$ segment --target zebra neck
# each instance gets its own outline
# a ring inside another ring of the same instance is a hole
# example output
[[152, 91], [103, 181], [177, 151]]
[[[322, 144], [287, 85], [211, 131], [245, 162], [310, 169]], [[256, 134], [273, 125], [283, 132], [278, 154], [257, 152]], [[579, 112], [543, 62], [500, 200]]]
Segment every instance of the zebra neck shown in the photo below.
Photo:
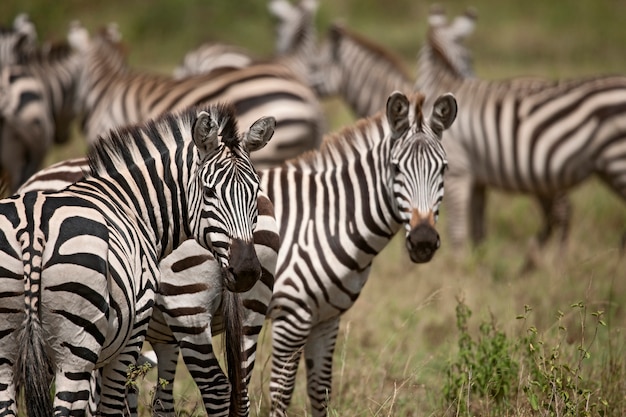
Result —
[[[415, 89], [420, 91], [425, 94], [429, 99], [443, 92], [452, 91], [456, 93], [460, 86], [462, 86], [467, 79], [454, 71], [451, 66], [442, 61], [441, 58], [436, 57], [433, 52], [429, 47], [424, 47], [419, 53], [417, 66], [418, 70], [417, 79], [415, 85]], [[428, 106], [427, 102], [424, 106]]]
[[[109, 148], [101, 146], [99, 158], [89, 162], [93, 174], [86, 178], [101, 184], [100, 192], [108, 194], [110, 199], [118, 204], [122, 211], [145, 225], [159, 255], [163, 258], [190, 236], [187, 194], [188, 182], [193, 178], [197, 165], [194, 159], [196, 154], [190, 151], [190, 139], [173, 140], [165, 136], [145, 146], [141, 141], [132, 141], [130, 137], [123, 136]], [[156, 146], [159, 150], [145, 159], [149, 146]], [[125, 148], [123, 159], [114, 154], [116, 148]]]
[[393, 60], [384, 55], [372, 53], [363, 48], [351, 55], [342, 55], [342, 81], [339, 93], [350, 107], [357, 117], [364, 117], [372, 115], [379, 111], [383, 110], [390, 93], [396, 90], [409, 94], [413, 89], [413, 83], [404, 70]]
[[34, 61], [27, 66], [29, 71], [34, 75], [40, 79], [46, 90], [52, 106], [52, 113], [57, 123], [63, 122], [67, 123], [67, 119], [73, 117], [76, 97], [76, 88], [80, 74], [82, 63], [82, 58], [75, 51], [64, 56], [49, 60], [42, 59]]
[[[342, 247], [348, 257], [358, 264], [358, 268], [365, 268], [377, 253], [383, 249], [400, 227], [392, 202], [390, 175], [385, 162], [388, 151], [386, 142], [378, 142], [367, 148], [351, 142], [342, 143], [342, 147], [325, 145], [323, 149], [305, 158], [296, 159], [284, 166], [260, 171], [262, 188], [274, 203], [282, 244], [289, 249], [294, 244], [300, 247], [312, 246], [317, 239], [332, 247]], [[351, 245], [344, 246], [346, 241], [353, 241]], [[342, 142], [350, 142], [345, 137]], [[374, 131], [377, 126], [370, 126]]]

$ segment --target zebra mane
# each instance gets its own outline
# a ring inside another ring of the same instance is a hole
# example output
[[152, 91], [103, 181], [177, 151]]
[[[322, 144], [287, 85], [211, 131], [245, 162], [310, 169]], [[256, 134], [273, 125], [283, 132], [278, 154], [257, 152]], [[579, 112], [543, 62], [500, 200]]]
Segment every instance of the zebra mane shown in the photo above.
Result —
[[[342, 161], [347, 161], [360, 154], [372, 148], [375, 143], [382, 141], [383, 130], [387, 130], [386, 110], [382, 110], [373, 115], [359, 119], [354, 124], [346, 126], [337, 131], [325, 135], [322, 143], [319, 149], [308, 151], [287, 161], [284, 165], [314, 168], [321, 168], [325, 166], [326, 155], [331, 155], [334, 160], [339, 154]], [[423, 106], [425, 101], [425, 96], [420, 92], [414, 92], [409, 97], [409, 101], [412, 108], [409, 114], [409, 129], [414, 129], [415, 125], [419, 130], [423, 126], [424, 120]]]
[[[217, 121], [223, 144], [231, 149], [240, 144], [240, 139], [233, 104], [220, 103], [207, 106], [193, 106], [177, 112], [166, 113], [146, 122], [112, 129], [105, 136], [100, 136], [88, 152], [89, 175], [96, 177], [106, 175], [112, 175], [125, 169], [133, 167], [146, 160], [146, 156], [151, 148], [156, 148], [163, 159], [169, 158], [172, 154], [171, 149], [184, 147], [184, 137], [190, 137], [192, 133], [184, 134], [181, 129], [192, 132], [198, 113], [203, 110], [209, 113], [213, 119]], [[147, 156], [154, 157], [154, 153]]]
[[324, 160], [327, 160], [326, 155], [340, 155], [342, 161], [346, 161], [351, 160], [353, 156], [361, 152], [357, 150], [370, 149], [373, 142], [370, 137], [378, 134], [379, 130], [379, 126], [383, 123], [384, 114], [382, 111], [374, 115], [359, 119], [352, 125], [346, 126], [339, 130], [325, 135], [319, 149], [310, 150], [285, 162], [285, 165], [315, 168], [319, 168], [324, 167]]
[[370, 52], [375, 56], [380, 58], [381, 61], [389, 63], [389, 66], [396, 70], [400, 70], [407, 78], [412, 78], [405, 62], [398, 56], [392, 53], [384, 47], [338, 23], [333, 23], [329, 29], [329, 37], [331, 40], [334, 47], [336, 47], [342, 38], [346, 38], [358, 44], [364, 49]]
[[20, 57], [20, 62], [25, 65], [32, 63], [55, 63], [63, 60], [71, 56], [74, 52], [73, 48], [65, 41], [58, 41], [54, 42], [50, 42], [43, 45], [42, 47], [34, 49], [24, 54]]

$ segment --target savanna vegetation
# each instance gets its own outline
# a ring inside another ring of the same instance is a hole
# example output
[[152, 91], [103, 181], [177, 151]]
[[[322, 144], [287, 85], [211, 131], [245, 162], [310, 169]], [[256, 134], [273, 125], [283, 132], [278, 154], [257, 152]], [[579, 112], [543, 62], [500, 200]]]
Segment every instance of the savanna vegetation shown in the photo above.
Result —
[[[533, 200], [491, 191], [488, 206], [488, 238], [482, 246], [460, 258], [446, 243], [445, 198], [441, 215], [442, 249], [428, 265], [413, 265], [405, 254], [402, 239], [397, 239], [377, 258], [371, 278], [355, 307], [344, 318], [335, 356], [333, 397], [330, 416], [626, 416], [626, 265], [620, 249], [622, 234], [626, 229], [626, 206], [594, 179], [572, 192], [574, 215], [567, 253], [561, 254], [555, 241], [539, 254], [540, 268], [523, 276], [519, 274], [532, 237], [540, 225], [539, 211]], [[477, 76], [487, 78], [533, 75], [558, 78], [604, 73], [626, 73], [625, 28], [626, 3], [615, 0], [526, 1], [522, 2], [475, 0], [470, 3], [456, 0], [443, 3], [452, 16], [473, 5], [479, 13], [477, 28], [470, 41]], [[80, 19], [91, 31], [112, 20], [120, 25], [132, 66], [169, 73], [186, 52], [207, 39], [242, 45], [261, 57], [271, 55], [274, 31], [264, 1], [168, 0], [51, 1], [39, 0], [6, 0], [0, 3], [1, 20], [8, 24], [18, 12], [28, 11], [42, 39], [64, 37], [70, 20]], [[321, 38], [330, 22], [337, 19], [401, 55], [411, 69], [424, 36], [429, 3], [405, 0], [322, 0], [316, 21]], [[264, 331], [252, 385], [253, 416], [267, 414], [270, 362], [269, 332]], [[192, 382], [181, 367], [176, 387], [180, 415], [200, 414], [201, 406]], [[352, 122], [352, 117], [338, 99], [326, 102], [331, 129]], [[290, 415], [308, 415], [303, 368], [301, 369]], [[79, 133], [70, 144], [55, 149], [48, 159], [49, 163], [85, 152]], [[138, 381], [143, 391], [142, 402], [147, 408], [154, 370]]]

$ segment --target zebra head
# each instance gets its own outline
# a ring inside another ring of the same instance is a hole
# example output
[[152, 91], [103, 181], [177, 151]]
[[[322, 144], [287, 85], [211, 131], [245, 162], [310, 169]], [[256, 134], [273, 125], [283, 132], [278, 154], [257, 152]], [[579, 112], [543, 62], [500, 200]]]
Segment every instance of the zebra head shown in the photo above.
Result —
[[250, 160], [250, 152], [260, 149], [265, 146], [273, 134], [276, 120], [272, 117], [261, 118], [252, 125], [246, 135], [238, 135], [233, 108], [229, 106], [213, 106], [208, 111], [200, 111], [192, 129], [193, 140], [196, 146], [198, 155], [198, 168], [188, 190], [189, 207], [193, 207], [190, 219], [193, 236], [200, 244], [209, 250], [222, 266], [226, 288], [235, 292], [241, 292], [249, 290], [261, 276], [261, 267], [254, 248], [253, 239], [253, 232], [256, 226], [258, 212], [257, 199], [259, 188], [259, 178]]
[[439, 208], [444, 192], [444, 173], [447, 167], [446, 153], [441, 143], [442, 133], [454, 122], [457, 111], [457, 104], [453, 95], [448, 93], [436, 98], [430, 118], [424, 118], [422, 112], [423, 96], [418, 93], [414, 96], [418, 99], [410, 101], [403, 93], [395, 92], [388, 99], [386, 109], [387, 120], [390, 126], [392, 143], [390, 152], [391, 184], [397, 215], [406, 230], [406, 246], [412, 261], [418, 263], [429, 262], [440, 245], [440, 238], [435, 226], [438, 219]]

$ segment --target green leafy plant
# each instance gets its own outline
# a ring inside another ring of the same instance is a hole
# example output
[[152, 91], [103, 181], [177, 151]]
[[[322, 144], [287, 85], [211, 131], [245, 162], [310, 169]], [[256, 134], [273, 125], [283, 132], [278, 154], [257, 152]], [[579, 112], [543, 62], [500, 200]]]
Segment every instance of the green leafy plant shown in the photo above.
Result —
[[506, 407], [511, 391], [516, 388], [519, 366], [512, 356], [515, 349], [504, 333], [497, 329], [494, 318], [489, 322], [483, 322], [479, 327], [479, 334], [477, 340], [472, 339], [469, 330], [468, 321], [472, 314], [470, 308], [459, 298], [456, 310], [457, 328], [460, 332], [458, 343], [458, 357], [450, 365], [447, 370], [447, 378], [443, 387], [444, 401], [454, 407], [458, 412], [465, 413], [469, 412], [471, 400], [474, 396], [480, 400], [487, 400], [494, 403], [496, 408]]

